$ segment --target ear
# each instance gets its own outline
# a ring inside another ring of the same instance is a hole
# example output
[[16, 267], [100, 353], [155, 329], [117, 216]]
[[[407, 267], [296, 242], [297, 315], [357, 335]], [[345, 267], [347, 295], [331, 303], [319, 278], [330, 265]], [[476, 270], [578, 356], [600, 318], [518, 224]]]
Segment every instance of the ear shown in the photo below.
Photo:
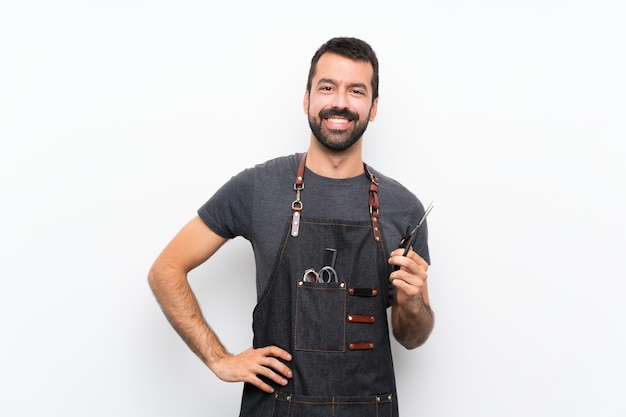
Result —
[[309, 104], [309, 98], [310, 94], [308, 90], [306, 90], [305, 93], [303, 101], [303, 109], [305, 114], [308, 114]]
[[370, 122], [374, 121], [377, 111], [378, 100], [378, 96], [373, 102], [371, 107], [369, 120]]

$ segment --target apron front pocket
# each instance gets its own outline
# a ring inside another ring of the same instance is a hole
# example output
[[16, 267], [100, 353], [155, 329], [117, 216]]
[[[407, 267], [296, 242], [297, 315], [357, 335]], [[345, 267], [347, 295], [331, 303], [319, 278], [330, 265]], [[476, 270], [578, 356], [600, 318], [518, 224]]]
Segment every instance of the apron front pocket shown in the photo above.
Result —
[[296, 290], [295, 333], [295, 349], [305, 351], [332, 352], [344, 352], [346, 344], [346, 291], [344, 283], [329, 283], [307, 282], [299, 281]]
[[391, 417], [393, 414], [393, 396], [388, 394], [365, 396], [342, 396], [314, 397], [283, 393], [275, 393], [274, 398], [273, 417], [326, 417], [330, 416], [345, 417]]

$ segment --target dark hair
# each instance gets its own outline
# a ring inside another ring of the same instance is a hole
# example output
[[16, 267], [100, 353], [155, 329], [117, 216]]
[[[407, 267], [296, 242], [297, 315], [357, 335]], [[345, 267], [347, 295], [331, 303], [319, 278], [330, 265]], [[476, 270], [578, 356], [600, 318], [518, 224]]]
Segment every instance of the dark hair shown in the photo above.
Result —
[[371, 82], [372, 86], [372, 101], [378, 97], [379, 74], [378, 61], [375, 53], [369, 44], [359, 39], [351, 37], [337, 37], [329, 40], [318, 49], [312, 59], [307, 82], [307, 92], [311, 90], [312, 80], [316, 71], [317, 64], [321, 56], [325, 53], [333, 53], [356, 61], [360, 61], [370, 63], [373, 68], [373, 74]]

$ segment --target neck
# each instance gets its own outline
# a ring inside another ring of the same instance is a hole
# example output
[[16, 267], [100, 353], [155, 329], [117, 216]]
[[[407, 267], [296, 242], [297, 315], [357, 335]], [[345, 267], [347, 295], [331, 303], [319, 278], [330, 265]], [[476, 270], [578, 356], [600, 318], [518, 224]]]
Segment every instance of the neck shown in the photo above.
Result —
[[329, 178], [351, 178], [359, 175], [364, 172], [362, 156], [362, 142], [360, 140], [347, 150], [341, 151], [334, 151], [323, 147], [313, 136], [307, 153], [306, 166], [311, 170], [317, 174]]

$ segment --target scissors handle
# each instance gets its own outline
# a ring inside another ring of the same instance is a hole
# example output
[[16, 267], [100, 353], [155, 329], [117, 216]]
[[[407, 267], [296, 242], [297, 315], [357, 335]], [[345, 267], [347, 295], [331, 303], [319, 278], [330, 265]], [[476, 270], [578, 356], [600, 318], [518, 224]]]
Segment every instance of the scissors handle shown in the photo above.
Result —
[[319, 278], [320, 282], [327, 283], [333, 282], [337, 283], [338, 279], [337, 274], [333, 267], [329, 266], [324, 266], [319, 272]]

